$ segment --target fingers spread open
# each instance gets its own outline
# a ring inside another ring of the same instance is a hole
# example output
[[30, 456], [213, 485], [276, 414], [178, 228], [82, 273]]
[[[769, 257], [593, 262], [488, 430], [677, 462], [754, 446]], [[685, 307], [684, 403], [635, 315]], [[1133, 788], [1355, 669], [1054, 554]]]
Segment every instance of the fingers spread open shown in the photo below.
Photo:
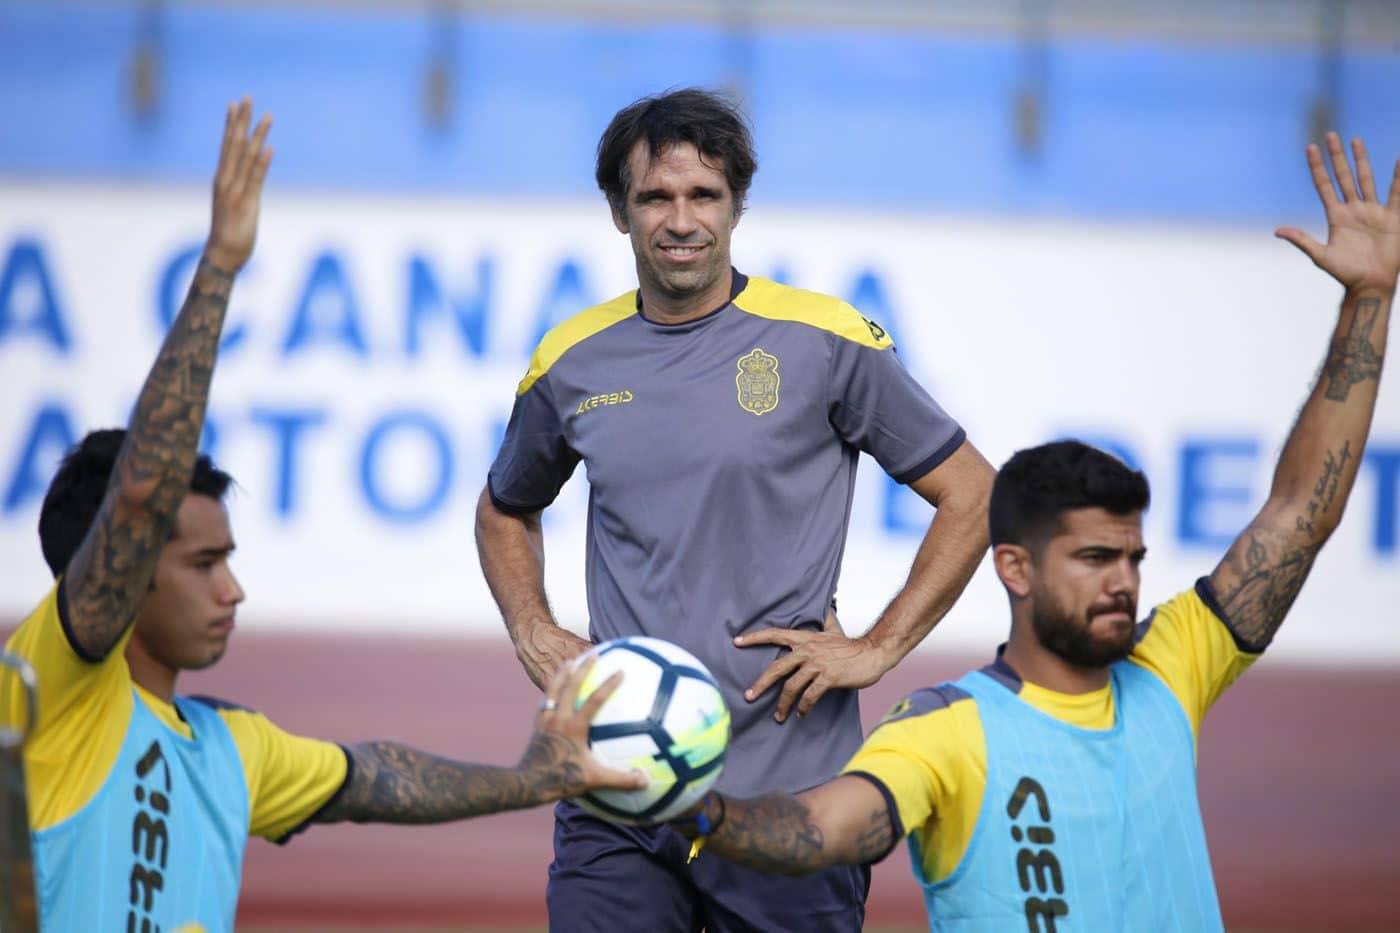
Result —
[[1276, 236], [1293, 244], [1317, 264], [1320, 260], [1325, 247], [1303, 231], [1292, 227], [1283, 227], [1275, 231]]
[[1373, 173], [1364, 144], [1360, 138], [1352, 138], [1351, 143], [1353, 155], [1356, 165], [1359, 193], [1364, 199], [1373, 202], [1378, 202]]
[[1311, 143], [1307, 148], [1307, 160], [1315, 187], [1325, 208], [1329, 210], [1338, 203], [1336, 193], [1324, 163], [1319, 147]]
[[775, 715], [775, 719], [780, 722], [784, 722], [792, 710], [809, 686], [818, 676], [818, 672], [813, 669], [803, 668], [788, 677], [781, 693]]
[[1351, 169], [1342, 146], [1340, 138], [1334, 131], [1327, 134], [1327, 146], [1338, 185], [1346, 201], [1353, 201], [1357, 199], [1357, 193]]
[[755, 700], [769, 689], [778, 681], [788, 676], [794, 670], [800, 666], [800, 660], [792, 654], [788, 653], [780, 657], [770, 664], [760, 676], [745, 693], [745, 698], [750, 701]]
[[615, 672], [587, 697], [579, 708], [580, 715], [590, 722], [607, 700], [615, 691], [623, 680], [623, 671]]

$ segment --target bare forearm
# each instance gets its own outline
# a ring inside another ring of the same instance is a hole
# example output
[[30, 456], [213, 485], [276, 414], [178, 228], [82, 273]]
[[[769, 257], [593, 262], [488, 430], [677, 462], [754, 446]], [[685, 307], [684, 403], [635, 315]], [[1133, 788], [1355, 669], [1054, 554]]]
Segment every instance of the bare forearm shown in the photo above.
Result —
[[179, 505], [187, 491], [196, 458], [215, 360], [234, 276], [202, 258], [187, 297], [141, 390], [100, 513], [64, 575], [72, 631], [86, 653], [94, 657], [105, 656], [123, 633], [145, 593]]
[[483, 491], [478, 507], [476, 521], [476, 538], [481, 568], [512, 640], [518, 643], [523, 630], [538, 622], [554, 623], [553, 616], [549, 609], [544, 586], [544, 544], [539, 514], [511, 515], [499, 511], [490, 500], [488, 492]]
[[317, 822], [380, 822], [414, 824], [440, 823], [493, 813], [530, 807], [561, 798], [565, 789], [579, 783], [579, 767], [565, 756], [557, 738], [536, 735], [520, 765], [512, 768], [454, 761], [391, 742], [370, 742], [349, 747], [353, 771], [348, 783], [335, 800], [317, 816]]
[[938, 510], [913, 562], [907, 581], [865, 637], [885, 656], [889, 667], [893, 666], [926, 637], [952, 607], [966, 586], [988, 547], [986, 500], [978, 490], [969, 490], [961, 501], [944, 503]]

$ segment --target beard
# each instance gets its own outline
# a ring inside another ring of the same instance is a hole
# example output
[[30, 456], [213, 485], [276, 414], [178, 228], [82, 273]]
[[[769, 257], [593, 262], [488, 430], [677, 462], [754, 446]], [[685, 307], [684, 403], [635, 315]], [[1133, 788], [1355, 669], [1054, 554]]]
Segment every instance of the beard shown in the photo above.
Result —
[[1031, 617], [1032, 626], [1040, 645], [1069, 664], [1079, 668], [1101, 668], [1125, 659], [1132, 651], [1136, 627], [1131, 625], [1104, 635], [1095, 635], [1092, 624], [1095, 616], [1111, 612], [1126, 612], [1131, 620], [1136, 618], [1135, 600], [1128, 595], [1121, 596], [1110, 605], [1090, 608], [1083, 619], [1076, 618], [1048, 593], [1042, 592], [1033, 597]]

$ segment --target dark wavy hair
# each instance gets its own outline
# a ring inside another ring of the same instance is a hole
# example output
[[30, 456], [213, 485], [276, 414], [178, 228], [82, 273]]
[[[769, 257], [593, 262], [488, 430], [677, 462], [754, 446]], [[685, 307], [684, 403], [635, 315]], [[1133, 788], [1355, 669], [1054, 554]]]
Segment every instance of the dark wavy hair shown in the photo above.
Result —
[[[125, 429], [103, 429], [90, 432], [67, 452], [46, 493], [39, 519], [39, 535], [44, 558], [55, 577], [59, 576], [66, 568], [96, 517], [106, 493], [117, 458], [126, 434]], [[221, 501], [232, 483], [232, 477], [216, 467], [208, 456], [201, 454], [196, 461], [190, 487], [191, 491]]]
[[989, 510], [990, 535], [993, 546], [1007, 542], [1038, 550], [1058, 530], [1060, 515], [1067, 510], [1098, 507], [1118, 516], [1147, 509], [1150, 501], [1149, 483], [1143, 473], [1132, 469], [1116, 457], [1076, 440], [1063, 440], [1016, 452], [1001, 468], [994, 481]]
[[734, 200], [736, 217], [740, 214], [757, 164], [750, 130], [737, 105], [718, 94], [698, 88], [685, 88], [642, 98], [617, 113], [603, 134], [598, 145], [595, 178], [615, 212], [623, 215], [630, 181], [628, 158], [637, 143], [645, 139], [652, 159], [678, 143], [691, 143], [705, 158], [721, 163]]

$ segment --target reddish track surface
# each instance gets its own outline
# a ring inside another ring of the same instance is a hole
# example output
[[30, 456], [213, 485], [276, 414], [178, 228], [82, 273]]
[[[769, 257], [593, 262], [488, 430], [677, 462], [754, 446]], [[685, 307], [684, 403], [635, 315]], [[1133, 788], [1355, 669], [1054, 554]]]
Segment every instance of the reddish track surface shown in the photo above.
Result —
[[[1400, 671], [1291, 670], [1265, 661], [1226, 695], [1206, 723], [1201, 745], [1200, 788], [1207, 829], [1227, 925], [1234, 929], [1396, 930], [1400, 861]], [[272, 637], [239, 633], [228, 656], [216, 669], [182, 679], [181, 692], [213, 694], [258, 709], [289, 730], [344, 741], [392, 737], [446, 755], [496, 763], [512, 763], [524, 745], [537, 695], [502, 641], [353, 638]], [[502, 925], [542, 922], [545, 871], [550, 857], [551, 816], [545, 809], [442, 827], [331, 826], [314, 828], [284, 848], [250, 841], [239, 920], [246, 923], [318, 923], [336, 926], [476, 922]], [[869, 909], [871, 924], [916, 924], [923, 920], [922, 900], [901, 850], [876, 869]], [[862, 698], [867, 725], [908, 690], [958, 675], [983, 660], [922, 654], [911, 658]]]

